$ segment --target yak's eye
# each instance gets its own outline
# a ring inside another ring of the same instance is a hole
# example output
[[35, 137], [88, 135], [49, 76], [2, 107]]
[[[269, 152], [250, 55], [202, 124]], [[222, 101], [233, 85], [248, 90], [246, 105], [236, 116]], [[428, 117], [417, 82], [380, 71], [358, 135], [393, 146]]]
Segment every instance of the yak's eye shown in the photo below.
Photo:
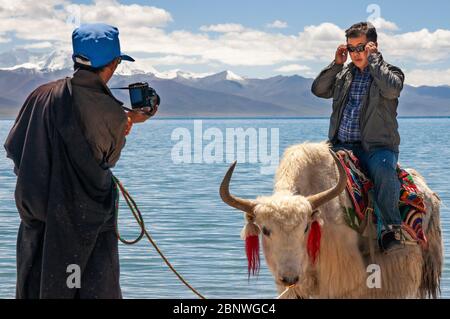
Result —
[[304, 231], [305, 235], [308, 231], [309, 229], [309, 223], [308, 223], [305, 229], [305, 233]]
[[271, 232], [270, 230], [263, 226], [262, 229], [263, 234], [268, 237], [270, 236]]

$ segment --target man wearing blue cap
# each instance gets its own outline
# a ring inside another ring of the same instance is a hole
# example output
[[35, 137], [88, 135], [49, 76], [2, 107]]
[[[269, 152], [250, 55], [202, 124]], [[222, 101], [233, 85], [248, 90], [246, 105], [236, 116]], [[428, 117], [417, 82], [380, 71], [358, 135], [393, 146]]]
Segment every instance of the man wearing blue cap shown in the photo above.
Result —
[[14, 171], [17, 176], [15, 199], [21, 220], [17, 242], [17, 275], [16, 298], [120, 298], [118, 243], [114, 229], [116, 190], [110, 169], [115, 165], [125, 144], [125, 135], [129, 133], [132, 124], [145, 121], [154, 114], [137, 111], [124, 112], [120, 101], [115, 99], [106, 85], [121, 61], [134, 61], [130, 56], [121, 54], [117, 28], [103, 24], [88, 24], [77, 28], [72, 34], [75, 76], [46, 84], [33, 91], [24, 103], [4, 145], [8, 157], [14, 161]]
[[[124, 135], [120, 133], [124, 130], [128, 133], [132, 124], [145, 121], [157, 111], [156, 107], [152, 115], [141, 112], [129, 112], [125, 115], [122, 109], [122, 102], [116, 100], [106, 85], [122, 60], [134, 62], [133, 58], [121, 52], [119, 38], [119, 33], [116, 27], [98, 23], [84, 25], [74, 30], [72, 35], [73, 53], [72, 58], [74, 62], [75, 73], [72, 80], [73, 92], [73, 100], [80, 112], [81, 121], [88, 141], [92, 143], [95, 158], [102, 161], [102, 165], [113, 167], [117, 161], [125, 141]], [[100, 117], [108, 124], [99, 127], [98, 123]], [[118, 130], [109, 130], [112, 123]], [[111, 149], [111, 141], [117, 146]], [[91, 112], [99, 112], [98, 117]]]

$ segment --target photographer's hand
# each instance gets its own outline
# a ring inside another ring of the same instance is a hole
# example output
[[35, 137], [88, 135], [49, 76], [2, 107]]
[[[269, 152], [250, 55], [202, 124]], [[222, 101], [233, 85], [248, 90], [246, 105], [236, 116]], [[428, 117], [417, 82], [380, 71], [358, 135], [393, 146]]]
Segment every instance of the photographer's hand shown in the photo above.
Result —
[[127, 112], [127, 116], [131, 118], [133, 124], [140, 123], [142, 123], [146, 121], [156, 113], [158, 109], [158, 105], [156, 105], [153, 111], [154, 112], [148, 112], [152, 109], [149, 107], [145, 107], [140, 109], [136, 109], [132, 111]]

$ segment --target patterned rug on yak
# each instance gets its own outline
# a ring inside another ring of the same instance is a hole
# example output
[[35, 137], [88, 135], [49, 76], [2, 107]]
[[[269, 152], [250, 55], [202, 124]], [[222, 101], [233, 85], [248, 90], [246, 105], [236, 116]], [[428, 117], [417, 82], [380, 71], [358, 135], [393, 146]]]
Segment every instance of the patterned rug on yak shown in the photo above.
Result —
[[[376, 203], [372, 200], [373, 196], [373, 185], [359, 164], [358, 160], [350, 150], [336, 152], [348, 175], [347, 190], [353, 202], [353, 207], [348, 208], [344, 208], [346, 218], [348, 225], [360, 233], [366, 225], [366, 213], [372, 213], [372, 220], [377, 226], [378, 238], [381, 232], [382, 224]], [[399, 202], [399, 207], [403, 221], [402, 228], [406, 240], [410, 242], [415, 242], [426, 248], [427, 242], [422, 226], [423, 215], [425, 214], [425, 207], [422, 195], [415, 184], [412, 177], [408, 172], [397, 165], [397, 171], [401, 186]]]

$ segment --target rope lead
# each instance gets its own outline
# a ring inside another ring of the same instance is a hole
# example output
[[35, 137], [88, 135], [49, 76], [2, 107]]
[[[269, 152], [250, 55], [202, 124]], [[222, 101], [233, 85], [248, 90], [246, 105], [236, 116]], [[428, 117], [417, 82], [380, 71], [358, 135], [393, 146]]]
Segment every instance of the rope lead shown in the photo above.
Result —
[[[207, 299], [201, 294], [184, 279], [176, 270], [164, 255], [150, 235], [146, 229], [142, 215], [137, 205], [128, 192], [123, 186], [119, 180], [112, 174], [112, 178], [116, 186], [115, 212], [115, 229], [117, 237], [121, 242], [127, 245], [132, 245], [137, 243], [145, 236], [158, 253], [163, 260], [166, 264], [184, 285], [185, 285], [195, 294], [202, 299]], [[127, 204], [131, 211], [139, 226], [141, 231], [137, 238], [133, 240], [129, 241], [124, 239], [120, 236], [118, 224], [119, 206], [120, 193], [121, 191], [127, 203]]]

